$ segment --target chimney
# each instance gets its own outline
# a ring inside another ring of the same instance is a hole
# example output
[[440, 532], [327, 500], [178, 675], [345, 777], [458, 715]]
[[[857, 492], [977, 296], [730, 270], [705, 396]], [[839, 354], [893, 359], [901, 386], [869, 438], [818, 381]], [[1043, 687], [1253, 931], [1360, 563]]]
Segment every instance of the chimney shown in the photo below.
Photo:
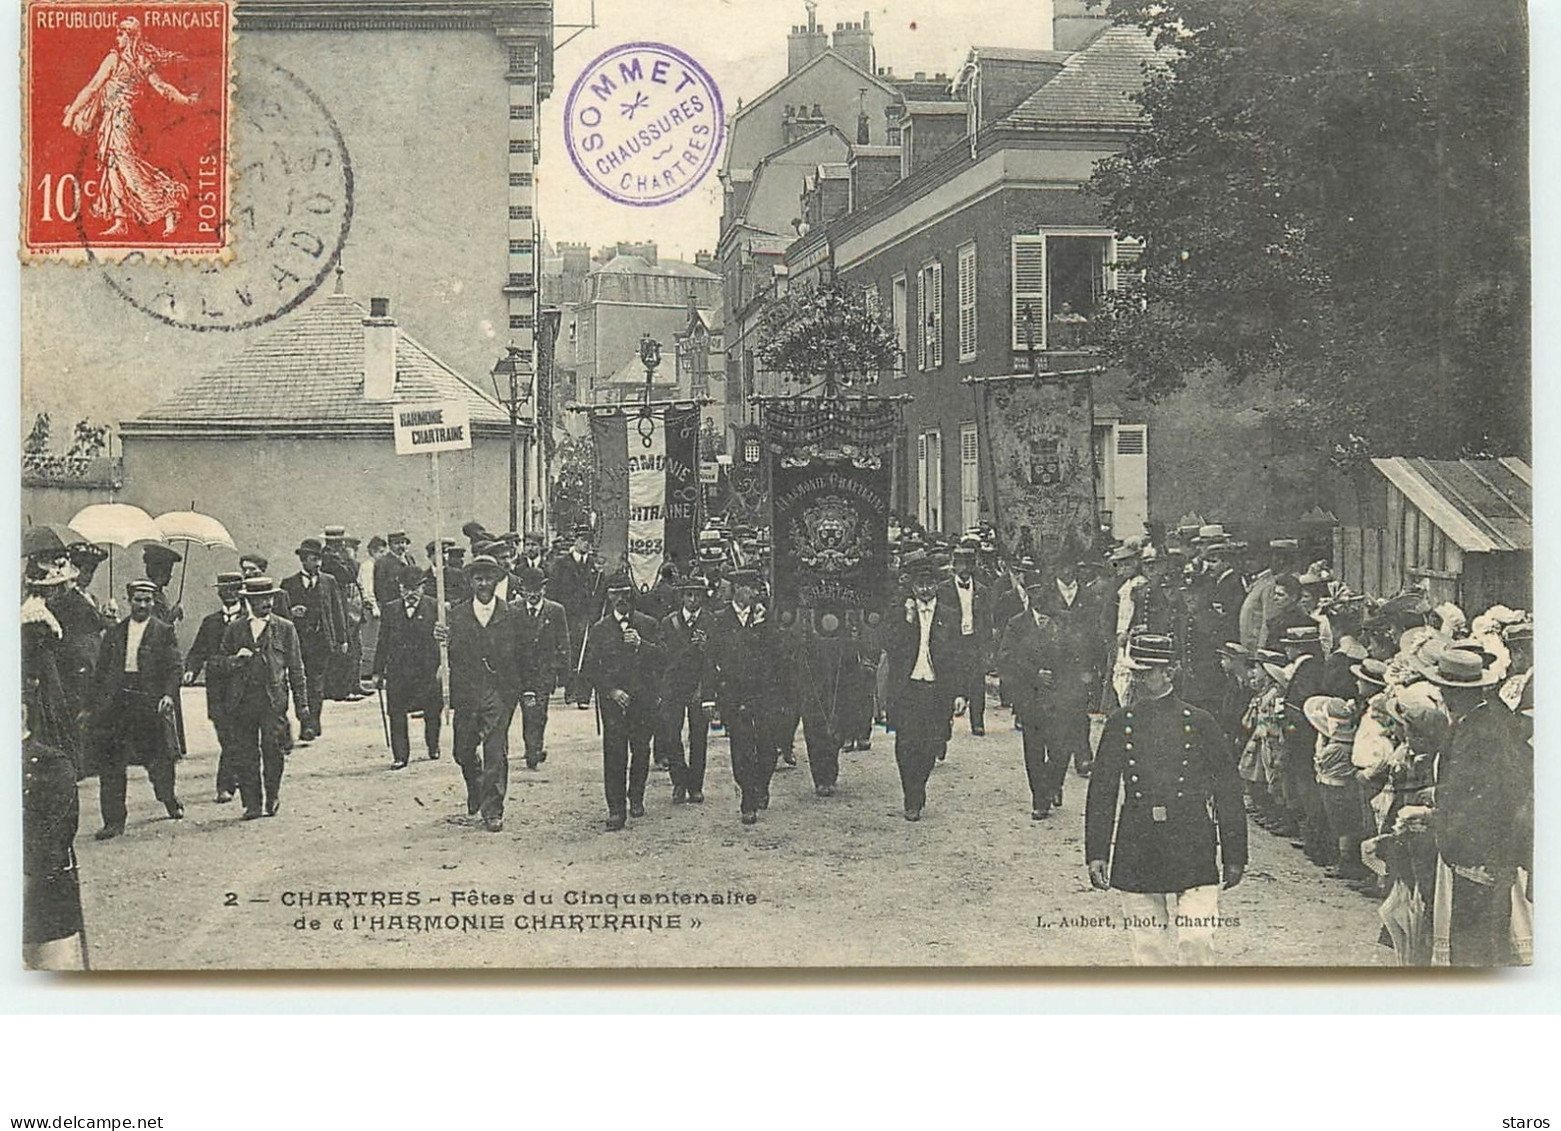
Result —
[[378, 403], [391, 402], [395, 396], [397, 324], [389, 315], [389, 299], [384, 297], [371, 298], [370, 315], [363, 320], [364, 338], [364, 397], [366, 401]]

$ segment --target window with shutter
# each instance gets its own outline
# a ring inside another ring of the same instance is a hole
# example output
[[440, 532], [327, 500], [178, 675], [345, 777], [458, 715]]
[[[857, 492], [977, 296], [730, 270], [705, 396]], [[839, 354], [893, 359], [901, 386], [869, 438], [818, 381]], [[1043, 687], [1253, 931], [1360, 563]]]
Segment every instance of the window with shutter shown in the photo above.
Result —
[[1145, 429], [1141, 427], [1137, 428], [1119, 427], [1117, 434], [1117, 454], [1121, 456], [1143, 456], [1145, 452]]
[[927, 343], [925, 348], [926, 362], [923, 368], [938, 369], [943, 365], [943, 341], [942, 328], [943, 306], [943, 292], [941, 262], [933, 262], [925, 267], [923, 273], [926, 282], [927, 306], [924, 313], [924, 335]]
[[897, 377], [905, 377], [909, 361], [909, 325], [907, 305], [907, 280], [903, 274], [893, 278], [891, 282], [891, 317], [895, 332], [899, 355], [894, 372]]
[[963, 362], [975, 360], [977, 356], [976, 265], [976, 248], [973, 243], [960, 249], [958, 262], [959, 360]]
[[979, 443], [976, 422], [963, 422], [960, 427], [961, 529], [969, 529], [979, 524]]
[[1046, 269], [1045, 236], [1035, 235], [1014, 235], [1011, 242], [1012, 298], [1012, 344], [1014, 349], [1024, 349], [1032, 344], [1037, 349], [1045, 349], [1046, 305]]
[[924, 269], [917, 273], [917, 315], [919, 330], [917, 334], [917, 369], [923, 371], [927, 369], [928, 358], [927, 353], [928, 337], [925, 328], [929, 316], [928, 307], [928, 272]]
[[1109, 266], [1108, 285], [1111, 290], [1120, 290], [1125, 282], [1131, 280], [1142, 281], [1143, 273], [1138, 264], [1144, 250], [1143, 241], [1132, 237], [1118, 237], [1113, 241], [1111, 250], [1112, 258]]

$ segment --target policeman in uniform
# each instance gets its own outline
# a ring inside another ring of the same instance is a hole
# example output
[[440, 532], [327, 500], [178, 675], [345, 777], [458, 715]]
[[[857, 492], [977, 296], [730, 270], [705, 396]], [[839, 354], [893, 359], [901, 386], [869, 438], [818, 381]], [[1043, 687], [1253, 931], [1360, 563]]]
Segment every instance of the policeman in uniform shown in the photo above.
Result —
[[1131, 675], [1127, 704], [1108, 717], [1094, 764], [1086, 802], [1085, 855], [1092, 886], [1119, 890], [1135, 962], [1140, 965], [1203, 965], [1212, 962], [1212, 942], [1218, 922], [1218, 890], [1240, 883], [1247, 861], [1247, 833], [1240, 778], [1217, 724], [1207, 712], [1180, 699], [1173, 690], [1175, 642], [1161, 634], [1139, 634], [1128, 641], [1125, 660]]
[[588, 629], [580, 672], [598, 694], [602, 728], [604, 792], [608, 810], [607, 831], [620, 831], [626, 826], [628, 816], [644, 817], [644, 788], [649, 774], [651, 740], [661, 713], [661, 683], [665, 661], [655, 620], [634, 610], [635, 585], [626, 571], [606, 582], [609, 610]]

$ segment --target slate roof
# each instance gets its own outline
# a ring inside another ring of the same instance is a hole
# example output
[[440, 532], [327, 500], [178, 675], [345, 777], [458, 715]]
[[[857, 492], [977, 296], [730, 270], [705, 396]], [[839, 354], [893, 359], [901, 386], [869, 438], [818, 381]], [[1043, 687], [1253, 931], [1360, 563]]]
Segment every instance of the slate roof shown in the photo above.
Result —
[[1374, 466], [1417, 508], [1465, 552], [1496, 552], [1533, 549], [1532, 474], [1526, 462], [1515, 458], [1449, 461], [1401, 457], [1371, 460]]
[[[169, 398], [121, 426], [125, 435], [243, 433], [318, 435], [323, 432], [391, 431], [391, 402], [369, 402], [363, 398], [364, 346], [363, 320], [370, 312], [351, 296], [336, 293], [317, 301], [203, 376], [180, 389]], [[396, 391], [398, 401], [467, 400], [474, 425], [508, 426], [508, 411], [433, 355], [402, 328], [398, 331]]]
[[618, 254], [605, 264], [593, 264], [591, 270], [592, 274], [624, 274], [679, 277], [705, 279], [714, 279], [719, 277], [712, 272], [685, 261], [673, 259], [660, 259], [654, 264], [637, 255], [629, 254]]
[[1168, 56], [1156, 49], [1150, 37], [1137, 27], [1112, 26], [1084, 48], [1068, 58], [1061, 70], [1004, 118], [1003, 123], [1028, 128], [1095, 126], [1135, 129], [1140, 123], [1141, 109], [1132, 99], [1145, 83], [1145, 65], [1160, 65]]

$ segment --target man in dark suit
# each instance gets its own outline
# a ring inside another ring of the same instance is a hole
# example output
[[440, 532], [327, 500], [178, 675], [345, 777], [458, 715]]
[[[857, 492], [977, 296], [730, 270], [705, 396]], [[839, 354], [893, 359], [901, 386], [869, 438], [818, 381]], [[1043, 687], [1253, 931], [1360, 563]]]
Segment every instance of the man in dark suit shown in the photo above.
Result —
[[516, 595], [511, 607], [517, 619], [520, 661], [520, 705], [526, 765], [533, 770], [546, 760], [545, 738], [549, 715], [549, 701], [553, 692], [567, 677], [571, 669], [567, 613], [562, 605], [544, 597], [546, 578], [540, 569], [522, 560], [514, 577]]
[[1102, 635], [1102, 613], [1093, 594], [1079, 581], [1080, 564], [1066, 557], [1057, 564], [1054, 577], [1047, 580], [1041, 593], [1040, 609], [1056, 625], [1060, 654], [1057, 658], [1056, 683], [1050, 693], [1052, 713], [1047, 727], [1049, 744], [1054, 744], [1065, 761], [1070, 755], [1076, 772], [1085, 777], [1090, 773], [1089, 707], [1105, 676], [1100, 666], [1106, 653], [1106, 639]]
[[92, 544], [78, 544], [66, 548], [70, 563], [78, 571], [75, 579], [51, 587], [47, 600], [47, 607], [60, 626], [61, 634], [58, 647], [58, 664], [66, 708], [73, 719], [77, 718], [88, 704], [103, 634], [117, 619], [101, 609], [88, 591], [97, 567], [107, 556], [107, 552]]
[[232, 737], [227, 722], [227, 675], [210, 662], [220, 655], [227, 626], [247, 616], [240, 595], [244, 578], [238, 572], [218, 573], [215, 588], [221, 607], [202, 619], [195, 639], [185, 658], [183, 683], [191, 686], [204, 670], [207, 713], [217, 737], [220, 751], [215, 784], [217, 803], [230, 802], [238, 789], [238, 783]]
[[1239, 884], [1247, 861], [1247, 831], [1239, 773], [1213, 717], [1175, 696], [1172, 681], [1176, 645], [1168, 636], [1145, 633], [1130, 638], [1122, 661], [1129, 672], [1127, 703], [1108, 718], [1090, 781], [1086, 804], [1085, 853], [1091, 883], [1096, 889], [1120, 891], [1135, 962], [1141, 965], [1209, 965], [1218, 921], [1218, 890]]
[[233, 743], [235, 771], [245, 821], [278, 814], [280, 785], [293, 736], [286, 715], [290, 691], [301, 732], [311, 728], [311, 705], [299, 635], [292, 623], [272, 610], [283, 593], [268, 576], [245, 578], [241, 591], [248, 614], [226, 625], [219, 654], [206, 662], [209, 670], [217, 671], [226, 682], [226, 723]]
[[324, 545], [318, 538], [304, 538], [295, 552], [300, 560], [301, 571], [283, 580], [281, 584], [288, 605], [289, 617], [297, 631], [303, 658], [309, 706], [309, 720], [301, 723], [299, 743], [308, 743], [323, 732], [321, 714], [325, 697], [325, 681], [334, 657], [345, 653], [348, 648], [344, 605], [335, 579], [322, 571]]
[[158, 585], [142, 578], [126, 585], [131, 615], [105, 632], [96, 672], [91, 713], [93, 744], [97, 752], [103, 825], [95, 837], [103, 841], [123, 834], [126, 821], [126, 766], [133, 762], [145, 765], [156, 797], [172, 820], [182, 819], [185, 809], [176, 794], [175, 767], [178, 745], [174, 725], [174, 704], [179, 694], [181, 671], [179, 650], [172, 626], [153, 615]]
[[519, 695], [518, 617], [494, 592], [505, 570], [492, 556], [478, 555], [464, 567], [469, 597], [451, 604], [447, 629], [435, 628], [435, 639], [447, 636], [449, 644], [450, 692], [454, 731], [454, 756], [466, 782], [468, 816], [482, 815], [484, 827], [491, 832], [502, 832], [508, 777], [508, 734]]
[[576, 702], [582, 710], [589, 706], [591, 691], [590, 682], [579, 669], [583, 642], [589, 628], [603, 613], [602, 575], [596, 564], [592, 549], [590, 527], [583, 524], [575, 526], [573, 546], [554, 560], [548, 573], [546, 596], [564, 606], [571, 635], [570, 639], [571, 673], [565, 689], [565, 702]]
[[919, 822], [926, 800], [926, 786], [935, 763], [942, 758], [951, 734], [951, 712], [964, 705], [964, 695], [958, 684], [958, 663], [962, 650], [960, 609], [938, 598], [944, 562], [938, 557], [916, 550], [901, 563], [909, 575], [912, 594], [904, 603], [903, 615], [894, 615], [886, 642], [889, 659], [889, 720], [895, 731], [895, 755], [901, 779], [906, 820]]
[[372, 666], [377, 686], [384, 691], [392, 758], [392, 769], [406, 768], [410, 759], [409, 714], [422, 712], [425, 749], [430, 760], [440, 758], [443, 696], [439, 678], [440, 652], [434, 630], [437, 623], [437, 602], [423, 592], [423, 572], [418, 566], [401, 562], [397, 598], [381, 607], [381, 626]]
[[742, 568], [730, 571], [731, 601], [712, 616], [708, 631], [718, 710], [728, 736], [733, 774], [739, 787], [741, 820], [745, 824], [756, 824], [758, 811], [768, 807], [770, 783], [779, 752], [777, 710], [771, 702], [780, 642], [775, 627], [768, 619], [766, 607], [758, 598], [762, 585], [758, 571]]
[[387, 536], [387, 552], [374, 560], [372, 580], [374, 600], [381, 606], [387, 606], [401, 599], [401, 580], [405, 566], [415, 565], [410, 549], [410, 538], [405, 530], [399, 529], [390, 532]]
[[616, 575], [606, 583], [609, 610], [587, 630], [581, 673], [599, 695], [602, 729], [604, 790], [608, 810], [607, 831], [624, 829], [628, 816], [644, 817], [644, 790], [649, 771], [652, 737], [660, 718], [665, 655], [658, 638], [659, 628], [653, 619], [634, 610], [635, 586], [627, 572]]
[[974, 576], [978, 555], [975, 547], [959, 546], [952, 554], [953, 575], [939, 587], [939, 599], [959, 617], [958, 647], [951, 674], [954, 688], [967, 702], [972, 736], [985, 735], [985, 680], [992, 658], [994, 622], [993, 599], [988, 586]]
[[[703, 607], [708, 593], [704, 579], [692, 576], [678, 580], [680, 607], [663, 618], [659, 632], [665, 651], [665, 681], [660, 740], [668, 756], [673, 803], [703, 803], [710, 714], [714, 708], [715, 691], [709, 644], [710, 613]], [[686, 759], [683, 735], [685, 720], [688, 728]]]
[[1059, 733], [1064, 730], [1061, 699], [1073, 688], [1067, 688], [1068, 673], [1062, 633], [1057, 622], [1044, 612], [1051, 582], [1037, 575], [1027, 586], [1029, 609], [1016, 615], [1005, 627], [999, 665], [1014, 706], [1015, 716], [1022, 726], [1022, 740], [1026, 772], [1032, 799], [1032, 820], [1046, 820], [1053, 806], [1060, 804], [1063, 781], [1068, 764], [1069, 749]]

